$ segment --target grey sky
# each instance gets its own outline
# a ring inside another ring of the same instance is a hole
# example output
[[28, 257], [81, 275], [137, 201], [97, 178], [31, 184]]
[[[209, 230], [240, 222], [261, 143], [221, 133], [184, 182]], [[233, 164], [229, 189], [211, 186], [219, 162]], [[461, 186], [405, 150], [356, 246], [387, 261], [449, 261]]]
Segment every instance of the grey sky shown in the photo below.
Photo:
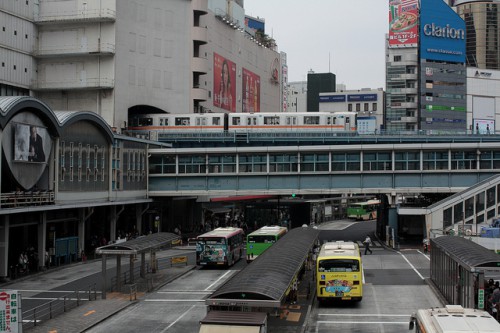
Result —
[[337, 83], [345, 83], [348, 89], [373, 88], [385, 88], [385, 35], [388, 31], [388, 0], [285, 0], [244, 0], [246, 15], [265, 19], [266, 27], [266, 33], [276, 39], [278, 46], [278, 50], [287, 53], [287, 59], [289, 70], [289, 82], [306, 80], [307, 72], [311, 69], [316, 73], [332, 72], [337, 75]]

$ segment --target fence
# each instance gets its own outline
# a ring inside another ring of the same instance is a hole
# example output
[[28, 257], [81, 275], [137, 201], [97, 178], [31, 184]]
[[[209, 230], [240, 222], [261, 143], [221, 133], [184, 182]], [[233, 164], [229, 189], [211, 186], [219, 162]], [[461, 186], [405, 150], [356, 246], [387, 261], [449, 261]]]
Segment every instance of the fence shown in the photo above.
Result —
[[97, 295], [96, 286], [94, 285], [89, 287], [87, 291], [76, 291], [54, 299], [46, 303], [22, 312], [23, 330], [36, 326], [45, 321], [55, 317], [81, 305], [83, 302], [95, 300], [97, 299]]

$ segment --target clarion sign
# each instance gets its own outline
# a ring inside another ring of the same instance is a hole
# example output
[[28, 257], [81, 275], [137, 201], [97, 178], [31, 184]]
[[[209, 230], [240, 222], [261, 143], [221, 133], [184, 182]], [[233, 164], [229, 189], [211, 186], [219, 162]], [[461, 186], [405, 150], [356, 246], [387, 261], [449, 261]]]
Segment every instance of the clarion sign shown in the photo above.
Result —
[[438, 26], [433, 23], [424, 25], [423, 32], [426, 36], [430, 36], [442, 38], [459, 39], [465, 40], [465, 30], [461, 29], [456, 29], [452, 27], [448, 24], [445, 26]]

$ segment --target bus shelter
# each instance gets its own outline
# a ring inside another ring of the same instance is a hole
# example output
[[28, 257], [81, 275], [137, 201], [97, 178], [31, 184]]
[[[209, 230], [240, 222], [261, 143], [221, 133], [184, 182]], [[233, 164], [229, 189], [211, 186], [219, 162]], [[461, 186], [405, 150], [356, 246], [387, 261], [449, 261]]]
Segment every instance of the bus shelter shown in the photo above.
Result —
[[245, 311], [262, 312], [277, 311], [285, 300], [291, 289], [292, 285], [300, 276], [304, 272], [309, 260], [311, 260], [313, 248], [317, 242], [319, 230], [308, 227], [299, 227], [291, 230], [250, 264], [234, 275], [222, 286], [211, 295], [205, 302], [208, 307], [208, 311], [214, 310], [225, 311]]
[[500, 274], [500, 256], [492, 251], [468, 239], [456, 236], [442, 236], [431, 239], [430, 272], [432, 282], [439, 290], [448, 303], [454, 305], [461, 305], [467, 308], [472, 308], [485, 309], [485, 278]]
[[96, 249], [96, 254], [102, 255], [102, 298], [106, 300], [106, 284], [107, 278], [106, 269], [106, 261], [108, 256], [116, 256], [116, 271], [117, 289], [121, 291], [121, 256], [129, 256], [130, 281], [134, 284], [134, 260], [139, 253], [141, 256], [140, 276], [145, 278], [146, 272], [146, 253], [150, 252], [150, 260], [153, 273], [156, 271], [156, 252], [160, 250], [168, 248], [181, 243], [181, 238], [177, 234], [171, 233], [160, 233], [162, 232], [139, 237], [128, 241], [112, 244], [100, 247]]

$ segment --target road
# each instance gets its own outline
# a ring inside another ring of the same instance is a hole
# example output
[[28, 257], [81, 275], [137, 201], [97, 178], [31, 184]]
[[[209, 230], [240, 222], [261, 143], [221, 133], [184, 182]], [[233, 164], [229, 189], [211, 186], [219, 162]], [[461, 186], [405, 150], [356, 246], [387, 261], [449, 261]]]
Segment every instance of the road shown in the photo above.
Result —
[[[364, 296], [362, 302], [351, 304], [329, 305], [318, 305], [317, 301], [312, 301], [309, 317], [304, 327], [299, 327], [298, 332], [312, 333], [335, 332], [369, 332], [400, 333], [408, 330], [408, 324], [411, 313], [420, 308], [440, 306], [440, 301], [423, 279], [429, 278], [429, 257], [418, 250], [395, 251], [385, 248], [375, 241], [372, 255], [362, 256], [365, 275]], [[206, 314], [205, 299], [236, 272], [247, 265], [245, 260], [241, 260], [229, 270], [204, 268], [194, 270], [154, 292], [145, 296], [142, 300], [88, 331], [89, 333], [108, 332], [137, 332], [138, 327], [143, 332], [175, 333], [198, 332], [199, 322]], [[342, 221], [321, 226], [321, 240], [343, 239], [360, 241], [375, 228], [374, 222], [357, 222]], [[270, 326], [268, 333], [282, 332]]]

